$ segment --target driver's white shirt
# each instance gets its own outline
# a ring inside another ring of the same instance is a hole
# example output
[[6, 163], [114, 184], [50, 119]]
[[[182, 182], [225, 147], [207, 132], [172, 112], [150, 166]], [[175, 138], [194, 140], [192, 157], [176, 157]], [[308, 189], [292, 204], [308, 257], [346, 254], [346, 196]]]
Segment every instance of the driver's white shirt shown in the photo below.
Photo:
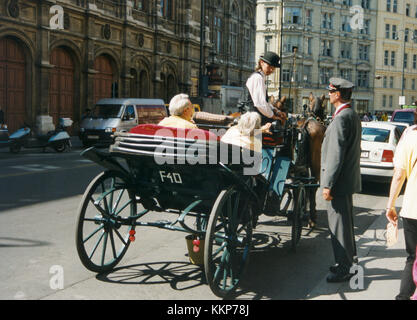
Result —
[[251, 75], [247, 81], [246, 85], [251, 95], [254, 106], [258, 109], [260, 113], [269, 118], [272, 118], [274, 114], [273, 109], [274, 108], [272, 104], [266, 101], [266, 90], [265, 83], [266, 78], [264, 73], [262, 71], [256, 72]]

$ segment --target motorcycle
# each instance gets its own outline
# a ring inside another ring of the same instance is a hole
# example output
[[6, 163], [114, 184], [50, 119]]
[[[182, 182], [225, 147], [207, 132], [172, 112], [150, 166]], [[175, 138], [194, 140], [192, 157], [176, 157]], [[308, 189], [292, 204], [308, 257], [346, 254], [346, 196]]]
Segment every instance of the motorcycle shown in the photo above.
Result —
[[9, 133], [8, 128], [6, 124], [0, 124], [0, 148], [9, 146]]
[[25, 124], [25, 126], [19, 129], [15, 132], [10, 135], [9, 144], [9, 148], [10, 152], [14, 153], [18, 153], [22, 147], [27, 148], [43, 148], [44, 152], [47, 147], [51, 147], [57, 152], [63, 152], [68, 147], [70, 150], [71, 144], [70, 137], [65, 128], [70, 127], [73, 121], [68, 118], [60, 118], [59, 123], [53, 131], [49, 131], [46, 135], [39, 135], [35, 133], [29, 125]]

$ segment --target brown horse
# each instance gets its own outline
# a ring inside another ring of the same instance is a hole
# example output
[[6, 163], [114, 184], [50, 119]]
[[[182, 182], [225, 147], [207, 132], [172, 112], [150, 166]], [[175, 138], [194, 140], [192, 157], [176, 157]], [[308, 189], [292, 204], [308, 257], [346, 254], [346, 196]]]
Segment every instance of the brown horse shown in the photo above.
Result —
[[[305, 154], [301, 157], [301, 163], [296, 164], [297, 173], [308, 175], [315, 178], [311, 183], [318, 183], [320, 178], [321, 162], [321, 147], [326, 129], [323, 122], [321, 121], [324, 116], [324, 111], [322, 114], [319, 110], [324, 110], [323, 105], [326, 97], [323, 95], [320, 97], [313, 97], [310, 101], [310, 109], [311, 111], [307, 117], [303, 117], [297, 120], [297, 127], [302, 130], [305, 130], [307, 146], [304, 150]], [[316, 208], [316, 193], [318, 188], [308, 188], [308, 194], [310, 213], [309, 225], [312, 229], [316, 224], [317, 215]]]

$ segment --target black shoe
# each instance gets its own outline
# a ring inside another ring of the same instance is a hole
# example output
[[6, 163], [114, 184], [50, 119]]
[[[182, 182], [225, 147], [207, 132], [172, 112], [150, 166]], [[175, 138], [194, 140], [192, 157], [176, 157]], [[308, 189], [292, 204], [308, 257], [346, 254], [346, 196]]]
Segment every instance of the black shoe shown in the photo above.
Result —
[[330, 272], [330, 274], [326, 277], [327, 282], [332, 283], [344, 282], [349, 281], [353, 274], [352, 274], [348, 272], [347, 273], [337, 272], [336, 273]]
[[329, 271], [333, 273], [337, 273], [338, 269], [339, 271], [340, 265], [338, 264], [334, 264], [336, 265], [333, 265], [329, 267]]

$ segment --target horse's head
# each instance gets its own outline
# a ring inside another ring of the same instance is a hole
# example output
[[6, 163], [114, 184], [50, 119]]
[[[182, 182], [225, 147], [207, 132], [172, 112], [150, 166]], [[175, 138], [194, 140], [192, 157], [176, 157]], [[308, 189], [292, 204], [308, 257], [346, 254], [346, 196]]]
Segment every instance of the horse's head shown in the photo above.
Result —
[[276, 101], [275, 102], [273, 98], [271, 102], [279, 111], [287, 113], [287, 111], [285, 107], [285, 102], [287, 98], [288, 97], [284, 96], [280, 99]]
[[319, 97], [318, 96], [314, 96], [311, 92], [309, 98], [310, 104], [309, 108], [311, 113], [313, 113], [314, 116], [319, 118], [323, 121], [325, 117], [324, 112], [324, 108], [325, 96], [324, 94]]

